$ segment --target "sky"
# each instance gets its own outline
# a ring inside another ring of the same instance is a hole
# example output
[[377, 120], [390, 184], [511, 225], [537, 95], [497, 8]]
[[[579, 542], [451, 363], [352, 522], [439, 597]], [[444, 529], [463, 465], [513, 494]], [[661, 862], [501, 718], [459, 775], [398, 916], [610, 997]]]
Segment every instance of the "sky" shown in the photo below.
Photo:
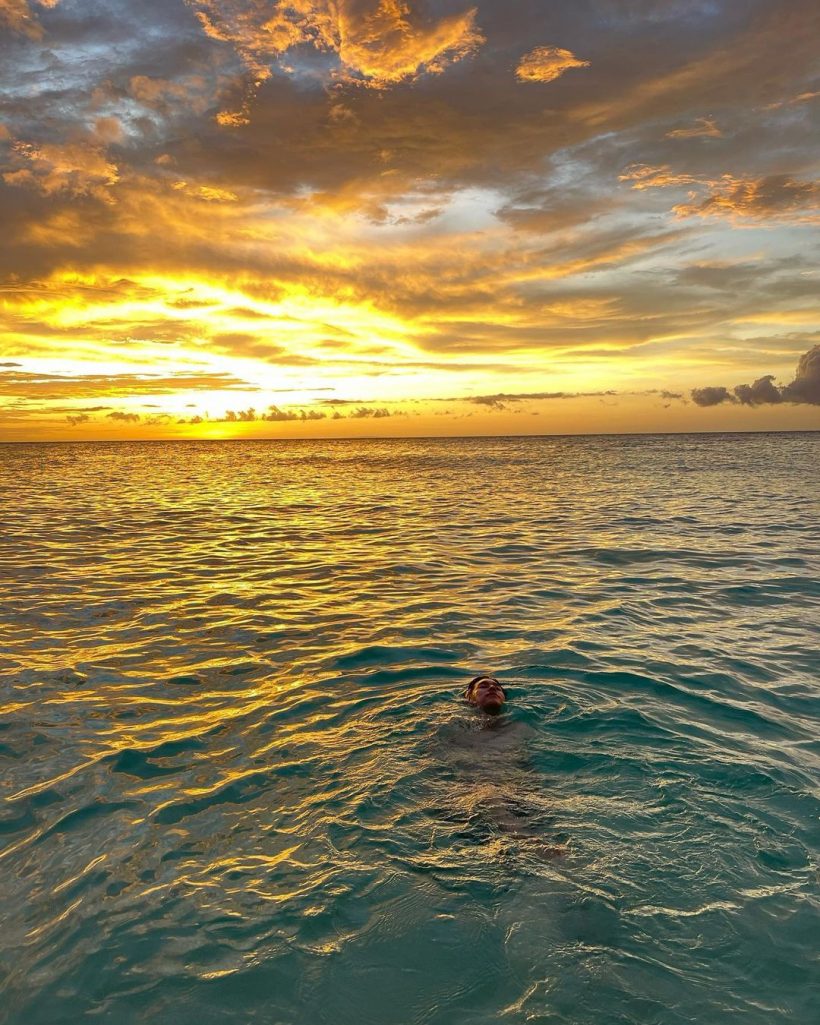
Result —
[[820, 183], [818, 179], [820, 6], [810, 0], [74, 0], [0, 0], [0, 441], [360, 437], [820, 429]]

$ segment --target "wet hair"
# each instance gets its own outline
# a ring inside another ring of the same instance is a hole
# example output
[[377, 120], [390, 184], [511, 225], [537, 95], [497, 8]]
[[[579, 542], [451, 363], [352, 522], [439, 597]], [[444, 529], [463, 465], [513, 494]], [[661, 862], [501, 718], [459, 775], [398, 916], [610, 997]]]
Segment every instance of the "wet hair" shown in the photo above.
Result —
[[478, 683], [483, 680], [491, 680], [498, 684], [506, 702], [508, 698], [507, 691], [499, 682], [497, 678], [491, 674], [483, 673], [474, 677], [468, 684], [463, 693], [463, 697], [467, 700], [471, 700], [475, 688]]

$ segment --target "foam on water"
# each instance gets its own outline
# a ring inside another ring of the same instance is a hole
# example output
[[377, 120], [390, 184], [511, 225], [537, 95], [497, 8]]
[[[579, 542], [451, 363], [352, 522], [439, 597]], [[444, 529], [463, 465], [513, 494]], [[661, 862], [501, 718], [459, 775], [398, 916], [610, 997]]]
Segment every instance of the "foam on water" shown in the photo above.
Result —
[[[818, 814], [817, 505], [818, 434], [415, 441], [0, 446], [3, 506], [0, 670], [2, 674], [0, 868], [4, 899], [0, 951], [0, 1019], [12, 1025], [261, 1022], [271, 1025], [487, 1025], [491, 1022], [596, 1025], [733, 1021], [814, 1025], [820, 1016], [816, 979]], [[496, 669], [513, 698], [505, 718], [486, 723], [457, 700], [465, 680], [481, 669]]]

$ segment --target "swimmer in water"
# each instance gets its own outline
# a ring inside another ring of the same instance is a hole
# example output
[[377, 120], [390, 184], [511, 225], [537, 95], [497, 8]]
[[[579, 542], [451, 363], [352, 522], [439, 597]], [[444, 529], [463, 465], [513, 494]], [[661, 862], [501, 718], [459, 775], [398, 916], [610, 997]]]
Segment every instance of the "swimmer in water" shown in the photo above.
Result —
[[499, 713], [507, 699], [507, 693], [496, 677], [488, 674], [480, 674], [472, 679], [467, 686], [463, 694], [466, 700], [483, 711], [493, 715]]
[[[531, 814], [521, 797], [504, 791], [495, 773], [491, 781], [474, 781], [470, 796], [470, 804], [481, 809], [481, 817], [499, 832], [517, 840], [526, 842], [537, 855], [549, 861], [562, 856], [568, 851], [565, 845], [545, 842], [539, 830], [532, 828], [527, 821]], [[500, 720], [487, 723], [480, 735], [466, 733], [465, 740], [476, 753], [481, 749], [484, 763], [491, 753], [497, 754], [506, 749], [506, 758], [521, 748], [521, 734], [530, 730], [520, 724]], [[482, 712], [495, 716], [501, 712], [507, 700], [507, 692], [496, 677], [488, 673], [475, 676], [467, 685], [462, 695], [467, 701]], [[487, 735], [487, 729], [495, 742], [492, 753], [478, 738]], [[499, 745], [498, 741], [506, 741]]]

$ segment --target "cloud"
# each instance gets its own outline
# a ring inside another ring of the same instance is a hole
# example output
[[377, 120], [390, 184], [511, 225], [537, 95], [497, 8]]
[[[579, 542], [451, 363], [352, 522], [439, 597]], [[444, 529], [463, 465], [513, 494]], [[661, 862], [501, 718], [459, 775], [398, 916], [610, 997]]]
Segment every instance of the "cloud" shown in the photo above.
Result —
[[619, 180], [630, 182], [633, 189], [641, 191], [656, 188], [696, 186], [689, 194], [689, 202], [673, 206], [673, 212], [679, 217], [707, 217], [771, 219], [815, 219], [812, 215], [820, 214], [820, 181], [799, 181], [786, 174], [774, 174], [756, 178], [745, 176], [739, 177], [726, 173], [715, 178], [683, 172], [674, 172], [669, 165], [656, 166], [635, 163], [619, 174]]
[[358, 419], [369, 418], [383, 418], [391, 416], [391, 412], [385, 407], [374, 408], [361, 406], [353, 412], [349, 414], [350, 418]]
[[609, 397], [619, 394], [613, 390], [604, 391], [572, 392], [557, 391], [553, 392], [501, 393], [485, 395], [465, 396], [460, 398], [450, 397], [438, 400], [448, 402], [463, 401], [497, 410], [507, 409], [507, 404], [533, 400], [539, 401], [544, 400], [571, 399], [594, 397]]
[[677, 129], [667, 132], [665, 137], [670, 139], [681, 138], [685, 139], [702, 137], [721, 138], [723, 134], [716, 124], [714, 119], [709, 117], [699, 117], [694, 125], [688, 127]]
[[255, 410], [251, 407], [246, 410], [241, 410], [237, 411], [229, 410], [227, 411], [224, 419], [228, 422], [253, 422], [257, 419]]
[[695, 404], [701, 407], [709, 407], [721, 404], [726, 401], [732, 402], [736, 401], [726, 387], [720, 386], [707, 386], [700, 388], [695, 388], [691, 390], [691, 397]]
[[535, 48], [522, 57], [516, 69], [516, 78], [522, 82], [548, 83], [558, 78], [570, 69], [577, 68], [590, 67], [590, 62], [579, 58], [569, 50], [550, 46], [543, 46]]
[[631, 164], [618, 176], [618, 180], [632, 182], [632, 188], [639, 191], [652, 188], [673, 187], [688, 185], [702, 184], [702, 180], [690, 174], [673, 172], [668, 164], [655, 167], [644, 164]]
[[52, 406], [48, 406], [48, 412], [53, 413], [88, 413], [105, 411], [110, 409], [110, 406], [96, 405], [98, 406], [80, 407], [72, 406], [68, 407]]
[[[184, 110], [189, 114], [201, 114], [207, 111], [210, 105], [217, 101], [220, 92], [226, 89], [227, 83], [208, 75], [188, 73], [172, 78], [165, 78], [141, 74], [133, 75], [128, 82], [126, 89], [127, 95], [148, 110], [164, 118], [168, 118]], [[167, 154], [162, 154], [155, 159], [157, 164], [164, 166], [173, 162]]]
[[[742, 24], [728, 25], [729, 4], [704, 3], [699, 10], [691, 4], [674, 5], [686, 13], [686, 21], [673, 33], [656, 33], [651, 44], [635, 49], [635, 36], [624, 50], [624, 63], [633, 62], [634, 75], [623, 65], [616, 89], [604, 90], [577, 110], [577, 116], [601, 130], [619, 130], [631, 126], [715, 108], [716, 99], [722, 108], [737, 111], [741, 118], [756, 103], [769, 101], [773, 93], [787, 93], [794, 82], [810, 76], [819, 21], [816, 7], [809, 2], [775, 0], [756, 9]], [[707, 34], [710, 42], [705, 46], [691, 46], [695, 39], [702, 43]], [[613, 54], [613, 44], [606, 51]]]
[[183, 179], [172, 183], [172, 188], [177, 191], [182, 191], [190, 195], [194, 196], [207, 202], [235, 202], [239, 199], [237, 195], [229, 190], [213, 186], [199, 185], [191, 185]]
[[785, 174], [766, 176], [756, 180], [748, 178], [740, 179], [725, 174], [720, 181], [705, 183], [708, 191], [707, 197], [673, 207], [674, 212], [680, 217], [697, 216], [704, 217], [751, 218], [771, 220], [796, 217], [800, 219], [816, 219], [820, 212], [820, 181], [797, 181]]
[[[228, 410], [223, 418], [214, 422], [242, 422], [246, 423], [257, 422], [267, 422], [308, 421], [325, 419], [327, 414], [320, 410], [313, 410], [301, 408], [296, 410], [290, 409], [284, 409], [276, 405], [271, 405], [267, 411], [258, 413], [253, 407], [243, 410]], [[201, 418], [189, 421], [190, 422], [201, 422]]]
[[[436, 19], [423, 16], [420, 4], [396, 0], [281, 0], [273, 4], [259, 0], [186, 0], [196, 11], [204, 30], [211, 38], [234, 44], [258, 84], [269, 78], [274, 62], [287, 73], [312, 75], [381, 89], [418, 78], [423, 74], [437, 74], [474, 52], [484, 40], [475, 23], [475, 8]], [[219, 120], [223, 125], [244, 123], [248, 117], [241, 111], [224, 111]], [[310, 59], [309, 47], [317, 54], [332, 57], [330, 66]], [[281, 59], [295, 50], [289, 62]]]
[[693, 389], [691, 393], [692, 400], [699, 406], [706, 407], [722, 404], [724, 402], [738, 402], [744, 405], [754, 406], [784, 403], [820, 405], [820, 345], [816, 345], [800, 357], [793, 382], [781, 387], [774, 385], [774, 375], [766, 375], [756, 380], [751, 384], [741, 384], [734, 387], [732, 393], [724, 386], [711, 386]]
[[745, 405], [777, 404], [783, 401], [783, 396], [780, 390], [773, 383], [775, 375], [766, 375], [756, 380], [752, 385], [744, 384], [735, 386], [733, 390], [738, 401]]
[[809, 102], [820, 97], [820, 91], [805, 91], [786, 100], [772, 102], [764, 106], [763, 110], [774, 110]]
[[47, 373], [9, 371], [0, 374], [0, 395], [58, 399], [102, 397], [116, 397], [135, 394], [148, 395], [170, 394], [188, 390], [256, 390], [254, 386], [242, 381], [230, 374], [222, 373], [135, 374], [125, 373], [108, 375], [100, 374], [53, 374]]
[[139, 414], [119, 411], [114, 411], [107, 414], [107, 418], [116, 421], [127, 423], [134, 423], [139, 422], [140, 418]]
[[[0, 0], [0, 25], [5, 24], [11, 31], [16, 32], [35, 40], [41, 39], [43, 35], [43, 30], [28, 0]], [[60, 0], [35, 0], [36, 6], [47, 8], [55, 7]]]
[[795, 379], [783, 389], [783, 398], [789, 402], [800, 402], [815, 405], [820, 405], [820, 345], [817, 345], [801, 356], [796, 370]]
[[80, 414], [78, 415], [68, 415], [66, 418], [66, 422], [73, 426], [88, 422], [92, 419], [88, 414]]
[[[229, 422], [274, 422], [313, 421], [326, 419], [328, 415], [325, 411], [317, 409], [307, 409], [303, 408], [293, 409], [282, 408], [276, 405], [271, 405], [267, 412], [257, 414], [253, 408], [238, 412], [230, 411], [226, 413], [225, 420]], [[392, 415], [386, 407], [372, 407], [361, 405], [354, 410], [347, 414], [342, 414], [337, 408], [331, 417], [335, 419], [346, 419], [383, 418]], [[347, 403], [354, 400], [324, 400], [324, 404], [338, 405]]]
[[119, 181], [119, 168], [106, 157], [105, 148], [86, 139], [63, 144], [50, 143], [36, 144], [19, 140], [12, 145], [12, 170], [3, 173], [3, 180], [10, 186], [31, 186], [48, 196], [62, 191], [70, 196], [93, 195], [105, 201], [111, 200], [108, 189]]

